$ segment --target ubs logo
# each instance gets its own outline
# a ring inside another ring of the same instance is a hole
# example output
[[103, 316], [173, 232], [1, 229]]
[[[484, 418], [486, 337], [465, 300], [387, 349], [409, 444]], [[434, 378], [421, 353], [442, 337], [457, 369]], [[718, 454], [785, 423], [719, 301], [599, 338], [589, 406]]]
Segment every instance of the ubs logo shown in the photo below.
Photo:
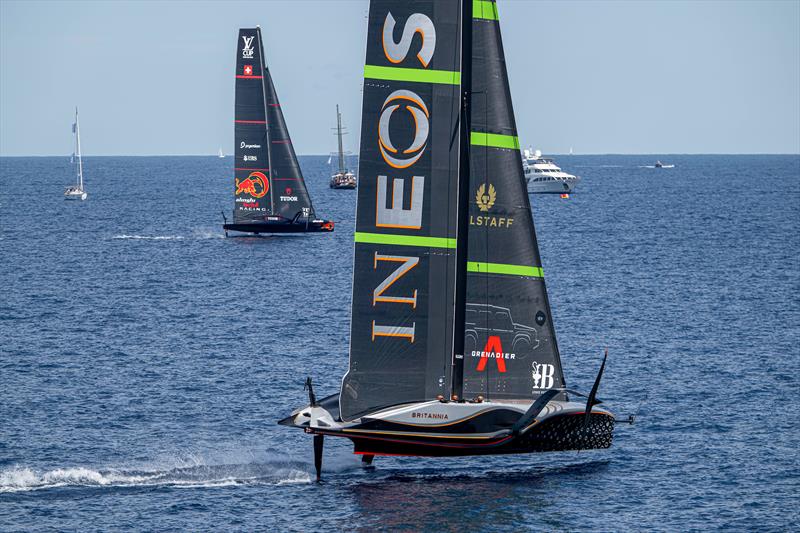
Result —
[[242, 36], [243, 41], [242, 58], [245, 59], [252, 59], [254, 54], [254, 49], [252, 45], [255, 36]]
[[[420, 96], [412, 91], [406, 90], [398, 90], [391, 93], [383, 103], [379, 124], [378, 136], [380, 152], [386, 163], [395, 168], [406, 168], [411, 166], [419, 160], [425, 149], [429, 134], [429, 123], [430, 113]], [[393, 144], [390, 137], [390, 121], [395, 111], [403, 106], [407, 109], [413, 120], [415, 131], [413, 140], [410, 146], [401, 152]]]

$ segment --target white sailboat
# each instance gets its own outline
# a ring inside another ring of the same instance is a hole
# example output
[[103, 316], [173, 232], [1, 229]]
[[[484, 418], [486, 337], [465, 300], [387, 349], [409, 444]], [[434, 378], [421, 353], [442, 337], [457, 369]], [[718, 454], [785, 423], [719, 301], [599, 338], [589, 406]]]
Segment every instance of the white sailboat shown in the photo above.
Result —
[[[342, 137], [344, 133], [341, 121], [341, 113], [337, 104], [337, 129], [336, 127], [338, 142], [338, 171], [331, 176], [329, 186], [333, 189], [355, 189], [357, 185], [357, 181], [354, 173], [347, 169], [345, 165], [345, 153], [343, 149], [343, 144]], [[332, 154], [329, 158], [329, 165], [332, 157]]]
[[220, 158], [224, 158], [225, 156], [220, 146], [218, 153], [218, 157]]
[[76, 106], [75, 115], [75, 121], [72, 126], [72, 130], [75, 137], [75, 154], [73, 154], [73, 162], [76, 162], [77, 181], [76, 185], [67, 187], [64, 194], [66, 200], [86, 200], [88, 195], [84, 189], [82, 166], [82, 161], [79, 129], [78, 110]]

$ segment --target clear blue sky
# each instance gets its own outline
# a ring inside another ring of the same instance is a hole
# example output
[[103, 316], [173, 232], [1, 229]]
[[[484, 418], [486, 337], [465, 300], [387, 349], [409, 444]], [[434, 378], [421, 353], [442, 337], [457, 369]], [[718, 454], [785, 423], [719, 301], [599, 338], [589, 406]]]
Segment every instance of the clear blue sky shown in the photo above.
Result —
[[[347, 149], [357, 152], [367, 1], [155, 2], [21, 2], [0, 0], [0, 155], [53, 155], [71, 152], [70, 124], [73, 105], [80, 105], [84, 153], [94, 155], [213, 154], [220, 146], [229, 154], [233, 144], [233, 74], [238, 27], [262, 25], [266, 53], [297, 151], [302, 154], [327, 153], [336, 146], [330, 129], [335, 123], [335, 103], [341, 104], [345, 122], [353, 133], [346, 140]], [[623, 2], [499, 0], [499, 8], [512, 92], [521, 141], [551, 153], [563, 153], [573, 146], [576, 153], [800, 153], [800, 1]]]

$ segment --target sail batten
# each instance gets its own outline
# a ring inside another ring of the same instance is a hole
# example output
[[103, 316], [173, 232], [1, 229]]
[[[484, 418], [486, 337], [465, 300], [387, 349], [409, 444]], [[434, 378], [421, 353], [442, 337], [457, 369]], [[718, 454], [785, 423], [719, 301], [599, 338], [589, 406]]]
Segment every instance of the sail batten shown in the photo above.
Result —
[[372, 79], [392, 81], [400, 81], [422, 83], [429, 83], [449, 85], [460, 85], [461, 81], [461, 75], [460, 71], [428, 70], [415, 68], [393, 67], [370, 65], [365, 65], [364, 76], [367, 79]]
[[519, 140], [516, 135], [508, 135], [486, 132], [471, 131], [470, 144], [476, 146], [481, 146], [519, 150], [520, 146]]

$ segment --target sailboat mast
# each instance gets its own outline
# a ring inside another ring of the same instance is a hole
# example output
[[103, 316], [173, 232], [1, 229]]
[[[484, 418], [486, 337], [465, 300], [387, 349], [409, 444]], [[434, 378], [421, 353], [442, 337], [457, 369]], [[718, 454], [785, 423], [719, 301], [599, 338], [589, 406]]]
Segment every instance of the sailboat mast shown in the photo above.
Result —
[[270, 214], [275, 214], [274, 203], [274, 193], [272, 176], [273, 172], [271, 153], [270, 123], [268, 110], [266, 89], [265, 84], [265, 79], [267, 78], [266, 65], [260, 28], [261, 27], [257, 26], [259, 49], [261, 59], [262, 75], [261, 79], [265, 121], [266, 139], [266, 144], [268, 171], [267, 177], [269, 186], [270, 210]]
[[78, 161], [78, 183], [80, 190], [83, 190], [82, 160], [80, 142], [79, 125], [78, 112], [78, 108], [76, 107], [75, 119], [76, 141], [76, 145]]
[[473, 4], [472, 0], [461, 0], [461, 102], [460, 109], [461, 117], [457, 206], [455, 303], [453, 336], [452, 383], [451, 399], [462, 400], [463, 390], [463, 373], [464, 361], [467, 271], [467, 255], [469, 212], [470, 157], [471, 113], [472, 49], [472, 26]]
[[345, 164], [343, 148], [342, 131], [341, 118], [338, 103], [336, 107], [337, 111], [337, 124], [338, 146], [339, 173], [344, 174], [345, 172]]

